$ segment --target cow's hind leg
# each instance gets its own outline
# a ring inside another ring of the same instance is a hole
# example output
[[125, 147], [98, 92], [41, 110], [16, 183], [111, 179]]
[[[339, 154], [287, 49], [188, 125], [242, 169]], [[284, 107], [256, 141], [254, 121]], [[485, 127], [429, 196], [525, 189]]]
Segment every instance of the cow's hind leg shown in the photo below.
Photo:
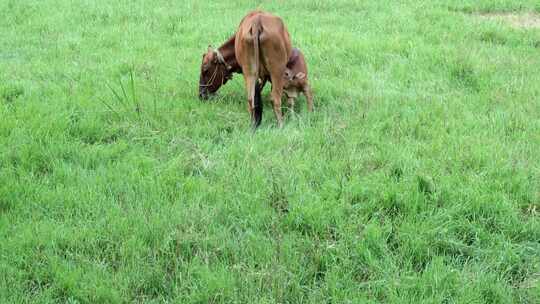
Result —
[[273, 107], [279, 129], [283, 126], [283, 119], [281, 107], [281, 101], [285, 80], [283, 77], [285, 71], [288, 58], [288, 53], [285, 46], [282, 42], [269, 39], [263, 39], [261, 35], [261, 52], [267, 55], [262, 57], [265, 69], [270, 78], [272, 85], [271, 96]]
[[281, 108], [281, 101], [283, 89], [283, 84], [281, 80], [276, 82], [273, 78], [272, 81], [272, 90], [271, 95], [273, 104], [273, 108], [279, 128], [283, 127], [283, 120]]
[[[257, 78], [254, 76], [245, 75], [244, 77], [248, 100], [248, 110], [250, 114], [251, 120], [252, 123], [254, 127], [258, 127], [257, 120], [255, 100], [257, 93], [256, 95]], [[259, 119], [259, 125], [260, 123], [260, 117]], [[260, 91], [259, 93], [259, 98], [260, 96]]]

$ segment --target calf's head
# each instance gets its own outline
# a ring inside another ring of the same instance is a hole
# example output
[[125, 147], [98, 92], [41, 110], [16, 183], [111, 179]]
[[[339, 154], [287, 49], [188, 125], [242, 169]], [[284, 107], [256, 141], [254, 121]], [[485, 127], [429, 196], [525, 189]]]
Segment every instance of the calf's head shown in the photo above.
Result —
[[288, 68], [287, 68], [284, 73], [285, 87], [296, 87], [300, 86], [300, 83], [298, 83], [306, 78], [306, 74], [302, 72], [300, 72], [294, 73], [296, 72], [292, 70]]
[[203, 54], [200, 72], [199, 89], [199, 99], [208, 99], [209, 96], [213, 94], [224, 84], [230, 79], [232, 78], [231, 67], [227, 64], [219, 51], [214, 49], [210, 45], [207, 52]]

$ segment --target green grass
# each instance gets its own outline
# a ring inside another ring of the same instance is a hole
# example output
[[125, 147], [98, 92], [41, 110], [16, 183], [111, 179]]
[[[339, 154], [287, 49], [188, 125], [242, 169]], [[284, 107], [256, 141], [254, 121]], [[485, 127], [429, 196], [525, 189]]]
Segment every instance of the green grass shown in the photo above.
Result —
[[[344, 1], [27, 1], [1, 0], [0, 29], [0, 303], [539, 303], [540, 295], [540, 29], [516, 29], [494, 21], [477, 19], [473, 12], [540, 12], [538, 1]], [[268, 87], [263, 95], [266, 103], [261, 129], [251, 133], [242, 78], [238, 75], [212, 102], [200, 102], [196, 96], [200, 59], [208, 44], [217, 46], [233, 33], [244, 13], [259, 6], [283, 17], [296, 45], [306, 54], [315, 95], [315, 113], [307, 113], [303, 97], [296, 116], [286, 115], [285, 127], [279, 130], [269, 105]]]

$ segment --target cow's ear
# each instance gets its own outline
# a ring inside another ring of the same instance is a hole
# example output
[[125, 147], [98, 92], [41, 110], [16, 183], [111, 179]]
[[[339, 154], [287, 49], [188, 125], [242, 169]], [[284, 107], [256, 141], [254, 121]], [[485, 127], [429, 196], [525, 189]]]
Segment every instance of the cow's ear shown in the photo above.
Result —
[[301, 72], [297, 73], [294, 77], [296, 79], [302, 80], [303, 79], [306, 77], [305, 73]]
[[213, 47], [212, 49], [211, 45], [208, 45], [208, 52], [209, 52], [213, 51]]

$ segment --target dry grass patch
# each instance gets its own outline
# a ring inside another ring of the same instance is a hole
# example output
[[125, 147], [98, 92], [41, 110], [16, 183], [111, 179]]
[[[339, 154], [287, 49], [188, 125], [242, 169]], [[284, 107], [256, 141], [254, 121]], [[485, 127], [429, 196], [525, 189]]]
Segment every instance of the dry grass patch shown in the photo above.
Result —
[[524, 29], [540, 28], [540, 15], [536, 13], [531, 12], [513, 13], [498, 12], [494, 13], [481, 13], [476, 15], [482, 19], [501, 21], [506, 23], [512, 27], [517, 28], [526, 28]]

